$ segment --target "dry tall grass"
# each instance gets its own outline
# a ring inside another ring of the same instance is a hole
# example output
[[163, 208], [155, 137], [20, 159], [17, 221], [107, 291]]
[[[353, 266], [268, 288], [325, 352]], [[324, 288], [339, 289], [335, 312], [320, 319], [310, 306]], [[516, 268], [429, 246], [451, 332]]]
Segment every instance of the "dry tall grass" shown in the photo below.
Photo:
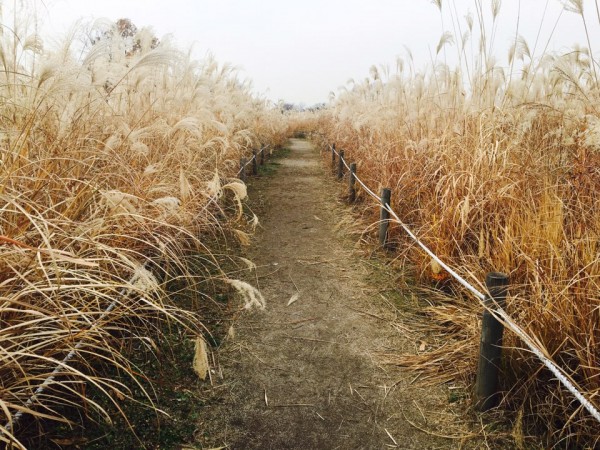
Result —
[[[561, 55], [546, 54], [532, 61], [526, 41], [517, 38], [505, 66], [499, 65], [487, 51], [484, 38], [481, 52], [465, 63], [465, 45], [473, 28], [473, 18], [467, 17], [466, 34], [455, 38], [461, 63], [456, 69], [440, 63], [421, 72], [399, 60], [395, 74], [372, 67], [370, 79], [352, 85], [334, 101], [331, 108], [320, 115], [314, 128], [345, 151], [348, 160], [358, 162], [358, 175], [372, 187], [392, 187], [394, 209], [438, 255], [474, 282], [484, 279], [487, 271], [503, 271], [510, 274], [512, 287], [507, 310], [569, 374], [591, 401], [600, 406], [600, 214], [600, 119], [597, 62], [586, 47]], [[543, 430], [545, 444], [568, 447], [600, 445], [597, 423], [528, 351], [507, 331], [507, 362], [503, 386], [506, 392], [503, 404], [519, 411], [525, 434]], [[419, 367], [471, 382], [476, 366], [479, 304], [460, 300], [449, 306], [447, 302], [428, 309], [431, 318], [459, 336], [452, 352], [448, 346], [419, 361]], [[442, 281], [453, 286], [441, 270], [413, 245], [400, 245], [400, 251], [426, 285]], [[569, 8], [578, 14], [581, 2], [569, 2]], [[494, 22], [499, 1], [492, 4], [491, 18]], [[440, 41], [438, 52], [450, 42], [447, 36]], [[399, 229], [394, 238], [409, 244]], [[444, 353], [441, 365], [430, 361]], [[315, 117], [298, 126], [308, 128]], [[518, 76], [510, 70], [520, 65]], [[369, 220], [378, 220], [373, 211]]]
[[[157, 319], [176, 320], [197, 333], [202, 327], [193, 314], [171, 302], [162, 282], [167, 272], [195, 277], [186, 266], [186, 254], [203, 253], [207, 271], [224, 281], [228, 280], [207, 248], [211, 237], [238, 225], [236, 214], [231, 217], [219, 209], [218, 199], [228, 193], [243, 197], [245, 190], [235, 179], [239, 157], [261, 144], [281, 144], [287, 133], [281, 114], [253, 95], [247, 82], [240, 81], [234, 69], [210, 59], [199, 64], [164, 40], [159, 45], [146, 28], [131, 36], [122, 36], [114, 24], [100, 24], [85, 34], [80, 28], [51, 49], [28, 26], [18, 21], [0, 30], [0, 440], [19, 447], [19, 427], [12, 422], [19, 414], [62, 421], [61, 406], [82, 405], [88, 383], [93, 385], [119, 408], [118, 398], [128, 397], [131, 388], [105, 378], [94, 369], [106, 363], [130, 375], [135, 386], [137, 370], [127, 360], [125, 350], [133, 341], [153, 349], [158, 339]], [[101, 406], [88, 399], [85, 406], [102, 410]], [[27, 17], [28, 11], [19, 11], [14, 17]], [[240, 290], [254, 294], [247, 284]], [[36, 391], [45, 380], [44, 391]]]

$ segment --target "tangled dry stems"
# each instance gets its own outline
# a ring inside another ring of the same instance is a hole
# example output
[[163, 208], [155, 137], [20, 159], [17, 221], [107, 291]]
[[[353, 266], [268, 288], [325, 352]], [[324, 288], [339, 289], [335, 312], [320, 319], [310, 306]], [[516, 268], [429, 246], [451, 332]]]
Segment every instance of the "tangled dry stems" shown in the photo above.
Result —
[[[393, 192], [392, 207], [435, 253], [478, 285], [488, 271], [502, 271], [510, 275], [511, 283], [508, 311], [568, 374], [597, 406], [600, 393], [600, 348], [597, 344], [600, 319], [600, 254], [598, 250], [600, 173], [600, 115], [597, 109], [599, 89], [591, 51], [582, 47], [562, 55], [547, 54], [532, 60], [525, 41], [519, 37], [509, 55], [508, 67], [499, 65], [483, 47], [470, 66], [463, 58], [456, 69], [440, 63], [420, 72], [400, 61], [395, 74], [372, 67], [370, 79], [354, 84], [338, 96], [330, 110], [297, 116], [294, 128], [318, 132], [323, 146], [335, 142], [349, 161], [357, 161], [359, 177], [373, 188], [390, 187]], [[503, 406], [520, 412], [526, 434], [538, 426], [545, 431], [545, 445], [598, 445], [598, 424], [550, 375], [513, 335], [507, 332]], [[471, 380], [475, 372], [478, 344], [476, 301], [469, 305], [462, 301], [450, 305], [445, 301], [426, 309], [431, 320], [458, 338], [420, 357], [404, 358], [400, 361], [439, 378]], [[441, 268], [412, 245], [400, 245], [399, 250], [425, 285], [443, 283], [458, 291]], [[376, 208], [364, 207], [363, 213], [370, 222], [378, 220]], [[403, 244], [409, 243], [398, 227], [391, 236]], [[464, 55], [464, 39], [458, 44], [459, 56]], [[466, 28], [473, 32], [472, 17]], [[521, 71], [511, 71], [518, 62]]]
[[[219, 200], [228, 193], [242, 200], [246, 189], [235, 179], [238, 157], [263, 144], [281, 145], [286, 135], [286, 125], [280, 113], [252, 94], [248, 83], [239, 80], [234, 69], [211, 59], [198, 63], [163, 40], [158, 46], [144, 28], [135, 37], [138, 47], [119, 34], [114, 24], [103, 24], [85, 33], [80, 28], [50, 51], [23, 23], [0, 29], [0, 273], [0, 440], [19, 448], [19, 415], [64, 422], [64, 407], [85, 405], [98, 410], [108, 422], [111, 418], [101, 405], [86, 397], [86, 384], [94, 385], [119, 410], [119, 399], [130, 397], [132, 388], [105, 377], [96, 369], [104, 363], [130, 375], [133, 386], [141, 388], [138, 371], [128, 362], [127, 347], [134, 341], [152, 349], [160, 339], [160, 320], [177, 321], [194, 335], [203, 332], [195, 314], [174, 303], [164, 284], [169, 277], [196, 277], [199, 273], [189, 268], [187, 254], [204, 254], [204, 272], [231, 284], [207, 245], [214, 236], [240, 227], [241, 216], [220, 209]], [[43, 391], [35, 391], [45, 382]]]

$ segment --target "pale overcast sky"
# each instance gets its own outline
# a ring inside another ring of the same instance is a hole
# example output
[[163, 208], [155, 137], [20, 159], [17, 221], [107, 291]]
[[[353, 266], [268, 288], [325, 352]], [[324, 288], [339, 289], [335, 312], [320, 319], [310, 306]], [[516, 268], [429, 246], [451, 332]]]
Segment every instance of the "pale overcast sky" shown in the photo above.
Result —
[[[453, 31], [452, 11], [454, 17], [459, 17], [462, 30], [466, 27], [464, 17], [470, 10], [474, 15], [477, 28], [476, 0], [442, 0], [444, 13], [443, 21], [436, 6], [429, 0], [195, 0], [45, 0], [46, 11], [40, 13], [54, 36], [64, 31], [78, 19], [107, 18], [113, 20], [128, 17], [139, 27], [151, 26], [158, 36], [172, 34], [184, 50], [194, 44], [194, 55], [199, 59], [211, 51], [220, 62], [230, 62], [242, 69], [241, 76], [252, 80], [256, 91], [275, 101], [279, 99], [308, 105], [327, 101], [330, 91], [336, 92], [351, 78], [360, 80], [368, 76], [371, 65], [387, 64], [394, 68], [397, 56], [407, 60], [406, 46], [413, 54], [417, 70], [428, 63], [444, 30]], [[514, 39], [518, 17], [520, 31], [533, 49], [541, 25], [537, 55], [547, 43], [552, 29], [560, 16], [550, 48], [557, 51], [564, 50], [576, 43], [586, 44], [581, 18], [573, 13], [562, 11], [562, 3], [558, 0], [503, 0], [494, 47], [498, 62], [506, 65], [508, 44]], [[592, 35], [592, 50], [600, 52], [600, 28], [594, 0], [584, 0], [586, 16]], [[490, 18], [490, 0], [482, 0], [484, 15]], [[455, 55], [455, 48], [447, 47], [448, 55]], [[477, 39], [472, 44], [477, 49]]]

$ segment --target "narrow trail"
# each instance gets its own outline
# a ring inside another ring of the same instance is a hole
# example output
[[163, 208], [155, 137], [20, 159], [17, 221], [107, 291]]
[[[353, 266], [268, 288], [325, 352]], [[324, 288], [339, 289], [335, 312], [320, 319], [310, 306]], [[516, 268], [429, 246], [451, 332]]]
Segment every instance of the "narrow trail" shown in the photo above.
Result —
[[[410, 384], [411, 375], [401, 373], [398, 368], [378, 365], [374, 352], [405, 349], [412, 344], [404, 342], [392, 325], [393, 312], [383, 306], [375, 284], [368, 280], [368, 270], [352, 252], [352, 242], [335, 234], [334, 227], [340, 220], [341, 206], [336, 200], [338, 189], [323, 167], [318, 152], [305, 140], [292, 140], [290, 156], [280, 159], [276, 175], [251, 181], [255, 208], [260, 217], [262, 229], [248, 256], [258, 265], [255, 281], [268, 302], [266, 310], [248, 312], [235, 325], [236, 337], [225, 344], [219, 355], [222, 377], [199, 425], [203, 435], [199, 440], [203, 448], [223, 447], [237, 449], [376, 449], [390, 448], [413, 449], [453, 448], [456, 443], [422, 431], [409, 423], [426, 423], [431, 412], [442, 410], [447, 402], [440, 390], [423, 389]], [[296, 293], [297, 300], [287, 305]]]

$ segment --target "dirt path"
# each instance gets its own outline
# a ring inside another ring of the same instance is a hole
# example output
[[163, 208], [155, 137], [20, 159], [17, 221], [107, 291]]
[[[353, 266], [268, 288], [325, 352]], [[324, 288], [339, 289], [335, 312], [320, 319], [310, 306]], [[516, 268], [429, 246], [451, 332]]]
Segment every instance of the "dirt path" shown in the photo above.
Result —
[[[262, 229], [249, 255], [258, 267], [255, 279], [267, 301], [267, 310], [247, 313], [235, 326], [236, 337], [225, 345], [219, 356], [223, 378], [216, 388], [217, 395], [199, 425], [203, 435], [199, 443], [205, 448], [226, 446], [235, 449], [371, 449], [396, 448], [409, 449], [452, 448], [457, 444], [421, 431], [407, 422], [424, 423], [430, 411], [443, 409], [447, 401], [442, 395], [410, 385], [409, 376], [392, 367], [379, 367], [372, 353], [406, 346], [388, 321], [376, 317], [389, 317], [390, 311], [382, 306], [376, 286], [369, 286], [366, 267], [351, 253], [352, 242], [336, 235], [333, 229], [340, 219], [341, 207], [335, 199], [339, 190], [322, 166], [318, 152], [305, 140], [292, 140], [290, 156], [279, 160], [281, 165], [274, 176], [252, 181], [255, 209], [260, 214]], [[288, 302], [296, 292], [299, 298], [288, 306]]]

